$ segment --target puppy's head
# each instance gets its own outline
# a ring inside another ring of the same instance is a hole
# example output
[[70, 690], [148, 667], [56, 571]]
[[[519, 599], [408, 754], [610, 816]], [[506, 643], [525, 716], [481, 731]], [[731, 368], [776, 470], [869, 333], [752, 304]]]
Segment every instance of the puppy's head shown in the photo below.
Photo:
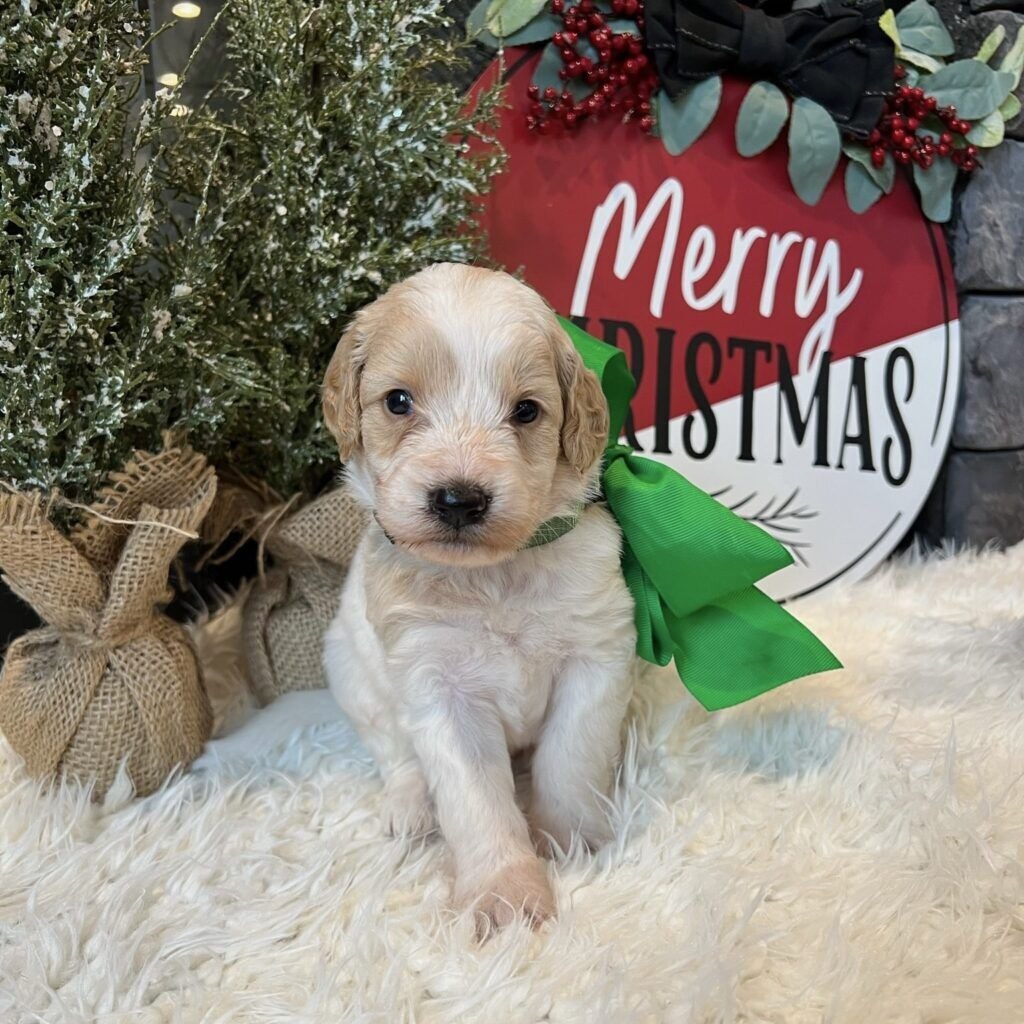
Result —
[[544, 520], [566, 513], [594, 487], [608, 428], [607, 408], [596, 377], [585, 366], [551, 310], [534, 291], [505, 274], [456, 264], [437, 264], [401, 283], [358, 314], [338, 344], [324, 381], [324, 416], [353, 479], [372, 503], [378, 523], [399, 547], [439, 564], [482, 565], [503, 561], [522, 547]]

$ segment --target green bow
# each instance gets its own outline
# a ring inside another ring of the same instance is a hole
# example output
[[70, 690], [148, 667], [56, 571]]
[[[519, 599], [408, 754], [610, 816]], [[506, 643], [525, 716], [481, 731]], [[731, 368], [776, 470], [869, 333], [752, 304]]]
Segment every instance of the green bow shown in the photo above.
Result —
[[609, 406], [610, 428], [602, 476], [603, 494], [623, 533], [622, 569], [635, 603], [638, 655], [645, 660], [663, 666], [674, 658], [679, 675], [694, 697], [709, 711], [738, 704], [793, 679], [841, 667], [841, 663], [805, 626], [752, 584], [793, 562], [785, 548], [760, 528], [739, 517], [666, 465], [635, 455], [630, 447], [617, 444], [635, 386], [621, 350], [597, 340], [564, 318], [558, 318], [587, 366], [598, 378]]

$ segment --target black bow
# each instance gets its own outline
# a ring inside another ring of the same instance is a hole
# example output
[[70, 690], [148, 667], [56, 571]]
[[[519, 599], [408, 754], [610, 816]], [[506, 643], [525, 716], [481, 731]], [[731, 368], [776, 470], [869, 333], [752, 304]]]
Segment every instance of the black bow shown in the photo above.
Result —
[[894, 89], [895, 54], [893, 43], [877, 24], [887, 5], [881, 0], [822, 0], [811, 7], [803, 3], [795, 10], [793, 0], [765, 0], [750, 7], [731, 0], [645, 0], [645, 37], [663, 86], [674, 98], [694, 81], [727, 71], [774, 80], [793, 96], [805, 96], [825, 107], [842, 129], [861, 137], [868, 135], [882, 117], [885, 95]]

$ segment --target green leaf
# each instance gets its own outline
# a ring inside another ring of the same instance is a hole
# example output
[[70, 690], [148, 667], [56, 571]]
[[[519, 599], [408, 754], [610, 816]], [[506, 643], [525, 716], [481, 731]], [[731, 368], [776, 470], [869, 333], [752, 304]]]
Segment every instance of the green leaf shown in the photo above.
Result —
[[926, 92], [935, 97], [940, 106], [955, 105], [960, 117], [971, 120], [982, 118], [998, 108], [1013, 87], [1013, 75], [1007, 72], [992, 70], [989, 66], [973, 59], [963, 59], [943, 67], [929, 78], [925, 86]]
[[485, 19], [486, 27], [495, 37], [507, 39], [531, 22], [545, 7], [546, 0], [492, 0]]
[[1013, 75], [1012, 89], [1016, 89], [1020, 83], [1022, 72], [1024, 68], [1024, 25], [1019, 29], [1012, 46], [1000, 63], [1000, 71]]
[[492, 0], [479, 0], [468, 16], [466, 22], [466, 32], [468, 38], [497, 49], [500, 45], [498, 40], [487, 28], [486, 22], [487, 16]]
[[743, 157], [751, 157], [764, 151], [776, 140], [789, 115], [788, 103], [783, 92], [770, 82], [760, 81], [754, 83], [746, 93], [739, 110], [735, 129], [737, 149]]
[[813, 206], [819, 201], [837, 165], [841, 148], [841, 137], [838, 129], [828, 112], [821, 106], [805, 97], [798, 97], [793, 104], [788, 137], [789, 149], [788, 172], [795, 191], [802, 201]]
[[900, 45], [900, 37], [894, 13], [891, 9], [887, 9], [879, 19], [878, 23], [882, 31], [886, 33], [897, 47]]
[[1003, 140], [1005, 132], [1005, 123], [1001, 111], [997, 109], [982, 119], [975, 122], [966, 137], [969, 142], [981, 147], [990, 148], [1000, 144]]
[[486, 27], [486, 18], [488, 9], [493, 0], [481, 0], [469, 15], [466, 24], [468, 38], [495, 49], [505, 46], [516, 46], [550, 40], [552, 36], [563, 28], [562, 20], [549, 12], [543, 12], [518, 31], [499, 39]]
[[582, 79], [573, 79], [563, 80], [559, 73], [564, 66], [558, 47], [552, 43], [545, 48], [534, 72], [532, 83], [538, 87], [542, 94], [547, 87], [554, 87], [560, 95], [563, 91], [568, 91], [571, 96], [578, 101], [590, 95], [591, 89]]
[[657, 119], [659, 132], [666, 150], [673, 156], [679, 156], [700, 137], [710, 124], [718, 110], [722, 92], [722, 80], [718, 75], [696, 83], [675, 100], [670, 99], [663, 88], [657, 95]]
[[895, 163], [890, 152], [886, 152], [884, 161], [881, 167], [875, 167], [871, 159], [871, 149], [861, 144], [847, 141], [843, 143], [842, 150], [847, 157], [861, 166], [877, 185], [887, 194], [892, 191], [895, 179]]
[[922, 210], [929, 219], [938, 223], [945, 223], [950, 219], [952, 207], [952, 193], [957, 171], [956, 166], [949, 160], [940, 159], [935, 161], [929, 168], [925, 169], [915, 164], [913, 168], [913, 175], [915, 184], [921, 197]]
[[932, 56], [947, 56], [952, 54], [955, 48], [953, 40], [940, 16], [927, 0], [914, 0], [896, 15], [895, 22], [902, 45], [910, 49], [914, 49]]
[[1010, 94], [999, 107], [999, 112], [1005, 121], [1008, 122], [1017, 116], [1021, 111], [1021, 101], [1016, 95]]
[[871, 176], [860, 163], [851, 161], [847, 163], [845, 174], [845, 193], [849, 207], [854, 213], [861, 214], [873, 205], [884, 193]]
[[939, 70], [945, 66], [942, 61], [926, 54], [912, 49], [908, 49], [902, 46], [898, 46], [896, 51], [899, 58], [906, 62], [924, 70], [933, 73]]
[[612, 18], [606, 20], [606, 27], [614, 34], [631, 34], [640, 37], [641, 33], [635, 21], [624, 18]]
[[1005, 39], [1006, 33], [1004, 26], [1000, 24], [995, 27], [986, 37], [974, 58], [974, 59], [987, 64]]

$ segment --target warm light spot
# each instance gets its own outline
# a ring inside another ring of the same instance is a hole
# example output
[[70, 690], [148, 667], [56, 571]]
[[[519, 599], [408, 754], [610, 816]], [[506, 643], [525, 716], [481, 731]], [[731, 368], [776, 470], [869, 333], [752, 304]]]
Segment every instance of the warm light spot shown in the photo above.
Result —
[[157, 82], [163, 86], [174, 87], [179, 84], [179, 77], [176, 73], [168, 72], [157, 76]]
[[201, 13], [201, 8], [198, 4], [191, 2], [177, 2], [172, 8], [172, 14], [177, 17], [181, 18], [190, 19], [197, 18]]
[[182, 117], [186, 116], [190, 113], [192, 108], [185, 104], [176, 104], [171, 107], [170, 115], [174, 117]]

